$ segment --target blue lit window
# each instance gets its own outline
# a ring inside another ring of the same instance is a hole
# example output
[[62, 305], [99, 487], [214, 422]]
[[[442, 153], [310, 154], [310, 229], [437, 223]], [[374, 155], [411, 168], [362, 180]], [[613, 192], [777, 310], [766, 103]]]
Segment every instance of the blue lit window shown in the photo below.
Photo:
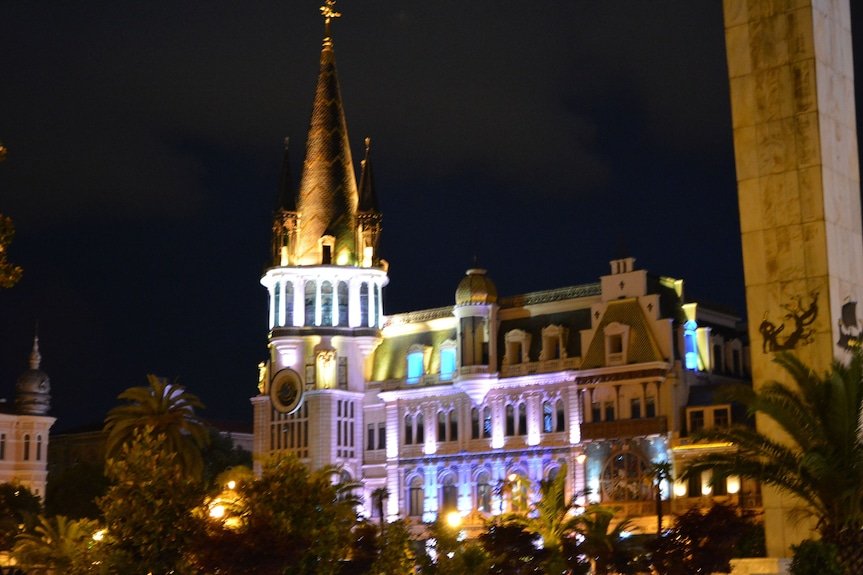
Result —
[[408, 383], [414, 383], [418, 382], [424, 373], [424, 354], [422, 350], [410, 351], [407, 357], [407, 379]]
[[454, 347], [447, 347], [440, 350], [440, 375], [441, 379], [446, 380], [452, 379], [453, 376], [456, 370], [456, 351]]
[[348, 286], [346, 282], [342, 281], [338, 283], [337, 295], [338, 301], [338, 326], [348, 326], [348, 309], [349, 299]]
[[686, 369], [693, 370], [698, 370], [698, 358], [696, 334], [697, 325], [695, 321], [690, 320], [684, 323], [684, 341], [685, 363]]

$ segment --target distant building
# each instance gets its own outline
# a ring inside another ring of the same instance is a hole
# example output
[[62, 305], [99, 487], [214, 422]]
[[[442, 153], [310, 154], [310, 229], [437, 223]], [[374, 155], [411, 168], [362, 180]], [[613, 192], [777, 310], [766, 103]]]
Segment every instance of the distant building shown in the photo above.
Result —
[[[656, 513], [651, 463], [671, 462], [674, 466], [705, 447], [688, 442], [688, 433], [708, 426], [729, 426], [735, 417], [730, 405], [714, 403], [712, 392], [719, 383], [748, 379], [748, 344], [737, 317], [684, 300], [683, 280], [651, 275], [635, 267], [633, 258], [612, 259], [610, 273], [591, 283], [501, 298], [485, 269], [470, 269], [457, 285], [452, 305], [386, 317], [381, 290], [388, 284], [387, 265], [377, 250], [381, 231], [368, 139], [357, 185], [341, 98], [328, 22], [299, 190], [292, 188], [287, 155], [273, 227], [272, 263], [261, 279], [269, 294], [269, 355], [260, 368], [259, 395], [253, 398], [255, 462], [271, 454], [292, 453], [312, 467], [338, 463], [350, 478], [364, 482], [365, 509], [374, 514], [371, 492], [384, 486], [389, 492], [385, 513], [428, 523], [445, 512], [458, 511], [474, 526], [485, 516], [524, 509], [539, 496], [539, 482], [557, 474], [566, 463], [568, 493], [589, 492], [588, 499], [621, 507], [627, 515], [646, 517]], [[739, 499], [744, 491], [757, 489], [734, 479], [711, 489], [707, 478], [662, 487], [663, 498], [686, 506], [703, 504], [714, 495]]]
[[0, 402], [0, 483], [16, 483], [28, 488], [36, 495], [44, 496], [46, 483], [49, 436], [49, 431], [56, 419], [48, 415], [50, 404], [50, 381], [48, 375], [40, 369], [41, 357], [36, 336], [29, 362], [30, 367], [17, 379], [14, 403]]

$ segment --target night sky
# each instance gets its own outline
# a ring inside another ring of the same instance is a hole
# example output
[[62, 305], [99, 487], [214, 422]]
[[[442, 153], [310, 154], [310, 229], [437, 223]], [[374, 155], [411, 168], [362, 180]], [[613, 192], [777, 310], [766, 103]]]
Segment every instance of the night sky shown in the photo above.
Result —
[[[266, 357], [266, 292], [258, 282], [269, 257], [269, 235], [285, 136], [290, 136], [293, 177], [299, 179], [324, 27], [316, 0], [14, 2], [0, 2], [0, 139], [10, 150], [0, 169], [0, 212], [13, 217], [18, 232], [8, 255], [26, 271], [16, 288], [0, 291], [0, 397], [13, 398], [15, 378], [25, 369], [37, 319], [45, 371], [51, 376], [56, 430], [101, 421], [123, 388], [144, 384], [148, 372], [177, 378], [208, 405], [205, 418], [251, 423], [250, 397], [256, 393], [257, 363]], [[386, 313], [452, 304], [455, 286], [476, 257], [505, 295], [595, 281], [614, 257], [630, 255], [651, 272], [685, 278], [687, 297], [745, 310], [721, 0], [474, 1], [438, 0], [341, 0], [336, 7], [345, 15], [333, 24], [337, 62], [355, 163], [361, 159], [363, 138], [370, 135], [378, 198], [384, 220], [381, 255], [390, 262], [390, 285], [384, 292]], [[855, 6], [854, 29], [863, 31], [863, 7]], [[857, 65], [857, 94], [863, 94], [861, 65]], [[863, 62], [859, 38], [854, 61]]]

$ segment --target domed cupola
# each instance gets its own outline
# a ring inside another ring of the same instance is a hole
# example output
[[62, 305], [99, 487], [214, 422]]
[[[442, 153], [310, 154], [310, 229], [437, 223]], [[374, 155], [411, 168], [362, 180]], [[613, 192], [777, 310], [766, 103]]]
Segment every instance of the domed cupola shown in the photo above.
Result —
[[40, 369], [41, 357], [38, 345], [38, 336], [35, 336], [29, 363], [30, 368], [19, 377], [16, 384], [16, 411], [23, 415], [46, 415], [50, 407], [50, 381], [48, 375]]
[[456, 289], [455, 298], [454, 314], [458, 322], [459, 364], [462, 368], [470, 366], [473, 373], [484, 372], [490, 373], [496, 371], [496, 345], [495, 336], [498, 294], [495, 284], [488, 276], [485, 269], [475, 267], [468, 270]]
[[456, 306], [475, 305], [483, 305], [496, 304], [498, 299], [497, 289], [493, 281], [489, 278], [485, 269], [474, 268], [467, 270], [465, 277], [460, 282], [456, 290], [455, 296]]

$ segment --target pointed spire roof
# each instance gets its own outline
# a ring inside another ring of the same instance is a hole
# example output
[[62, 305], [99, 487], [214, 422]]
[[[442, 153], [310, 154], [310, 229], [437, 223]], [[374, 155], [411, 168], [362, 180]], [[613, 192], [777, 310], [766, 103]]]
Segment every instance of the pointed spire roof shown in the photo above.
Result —
[[333, 10], [334, 1], [327, 0], [321, 11], [325, 19], [325, 33], [320, 61], [320, 68], [306, 146], [306, 153], [300, 185], [297, 209], [302, 215], [298, 251], [299, 263], [316, 263], [319, 240], [327, 230], [333, 230], [338, 245], [354, 247], [355, 219], [358, 201], [356, 181], [349, 144], [347, 128], [336, 69], [333, 41], [330, 35], [330, 20], [340, 15]]
[[360, 212], [379, 212], [374, 186], [373, 172], [370, 157], [370, 152], [371, 140], [368, 136], [365, 140], [365, 156], [361, 163], [362, 170], [359, 188], [359, 206], [358, 208]]
[[296, 195], [293, 188], [292, 181], [292, 176], [290, 168], [289, 151], [289, 138], [286, 137], [284, 141], [284, 150], [282, 168], [279, 186], [279, 192], [277, 210], [281, 210], [291, 212], [297, 211], [296, 200]]
[[40, 368], [41, 360], [41, 356], [38, 343], [39, 341], [38, 335], [34, 335], [33, 346], [31, 353], [29, 357], [29, 365], [31, 370], [37, 370]]

